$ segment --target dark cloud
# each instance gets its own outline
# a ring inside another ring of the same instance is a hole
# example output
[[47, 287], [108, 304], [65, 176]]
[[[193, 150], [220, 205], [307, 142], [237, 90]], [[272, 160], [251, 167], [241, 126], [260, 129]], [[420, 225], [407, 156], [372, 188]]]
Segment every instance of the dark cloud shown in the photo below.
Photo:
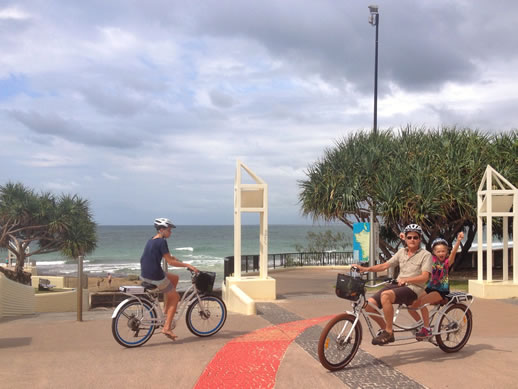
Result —
[[[137, 223], [159, 212], [158, 192], [149, 190], [160, 183], [160, 193], [170, 193], [170, 203], [180, 210], [180, 219], [193, 223], [232, 221], [232, 190], [236, 159], [240, 159], [269, 183], [273, 222], [298, 221], [297, 183], [306, 168], [340, 137], [371, 125], [375, 28], [368, 24], [367, 2], [326, 0], [315, 2], [294, 0], [251, 2], [228, 0], [189, 2], [182, 0], [149, 0], [144, 4], [122, 0], [77, 2], [28, 0], [15, 5], [24, 13], [20, 19], [0, 20], [0, 79], [5, 80], [0, 119], [0, 137], [5, 148], [1, 164], [27, 182], [58, 186], [77, 179], [79, 192], [91, 198], [101, 222]], [[518, 16], [518, 6], [514, 1], [470, 2], [466, 0], [396, 1], [379, 0], [380, 11], [378, 124], [383, 128], [410, 124], [436, 127], [442, 123], [490, 130], [515, 128], [517, 95], [511, 87], [518, 58], [517, 35], [513, 32]], [[31, 160], [40, 167], [37, 177], [22, 161]], [[109, 183], [99, 172], [119, 179]], [[81, 152], [81, 163], [68, 165]]]
[[[379, 66], [380, 90], [389, 92], [388, 84], [392, 83], [405, 90], [416, 91], [429, 89], [437, 90], [446, 82], [469, 82], [478, 75], [477, 62], [491, 57], [516, 57], [518, 46], [513, 22], [518, 16], [518, 7], [511, 1], [499, 2], [498, 6], [492, 3], [475, 3], [443, 1], [435, 2], [418, 2], [407, 0], [395, 2], [380, 1]], [[197, 32], [226, 38], [241, 37], [254, 40], [265, 46], [275, 57], [282, 58], [293, 68], [298, 68], [300, 72], [315, 73], [330, 81], [344, 79], [356, 86], [359, 91], [370, 93], [372, 86], [374, 55], [374, 28], [367, 23], [368, 13], [366, 3], [325, 1], [303, 4], [298, 1], [268, 1], [260, 3], [221, 1], [216, 8], [202, 7], [198, 14]]]
[[126, 91], [122, 90], [115, 90], [105, 86], [105, 88], [96, 87], [94, 88], [83, 89], [82, 93], [88, 103], [92, 105], [96, 109], [103, 114], [114, 115], [129, 116], [134, 115], [146, 108], [147, 101], [139, 96], [133, 96]]
[[[372, 88], [374, 49], [374, 27], [368, 24], [367, 3], [324, 0], [317, 2], [302, 2], [298, 0], [251, 2], [223, 0], [217, 2], [187, 3], [180, 1], [151, 1], [144, 7], [128, 7], [125, 1], [76, 3], [61, 4], [59, 10], [66, 27], [82, 36], [103, 25], [112, 25], [130, 30], [152, 39], [169, 34], [184, 38], [213, 37], [250, 40], [266, 48], [275, 59], [281, 59], [286, 70], [303, 77], [314, 73], [342, 88], [344, 79], [362, 93], [371, 93]], [[501, 0], [495, 3], [483, 2], [450, 1], [418, 2], [411, 0], [390, 1], [380, 0], [379, 77], [381, 93], [389, 93], [391, 84], [408, 91], [438, 90], [447, 82], [469, 82], [478, 77], [480, 62], [490, 58], [517, 58], [518, 38], [514, 31], [515, 21], [518, 17], [518, 8], [512, 0]], [[59, 12], [53, 8], [39, 10], [44, 13]]]
[[469, 109], [464, 109], [448, 106], [444, 104], [433, 104], [429, 105], [430, 109], [437, 114], [441, 123], [447, 123], [451, 125], [456, 125], [460, 127], [466, 127], [492, 133], [500, 133], [514, 129], [518, 129], [518, 124], [514, 118], [518, 104], [518, 99], [509, 99], [503, 100], [499, 99], [492, 102], [487, 102], [480, 106]]
[[140, 144], [135, 139], [122, 131], [97, 131], [88, 129], [79, 123], [73, 120], [64, 118], [56, 114], [43, 114], [33, 111], [28, 112], [15, 110], [8, 112], [11, 117], [24, 125], [29, 129], [40, 135], [49, 135], [61, 138], [66, 140], [72, 142], [95, 146], [100, 146], [118, 148], [124, 149], [137, 147]]
[[209, 94], [212, 104], [217, 107], [224, 108], [229, 108], [233, 106], [234, 104], [234, 99], [229, 95], [225, 93], [216, 90], [212, 90]]

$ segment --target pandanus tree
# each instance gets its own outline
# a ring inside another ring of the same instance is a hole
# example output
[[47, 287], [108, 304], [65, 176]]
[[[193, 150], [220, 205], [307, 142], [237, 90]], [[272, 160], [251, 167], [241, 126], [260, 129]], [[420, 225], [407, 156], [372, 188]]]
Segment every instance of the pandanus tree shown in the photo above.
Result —
[[429, 246], [432, 240], [440, 236], [452, 243], [460, 229], [467, 233], [458, 267], [466, 256], [476, 234], [476, 207], [477, 191], [487, 164], [491, 165], [513, 183], [518, 184], [518, 130], [490, 135], [475, 130], [444, 127], [440, 129], [415, 128], [408, 126], [399, 130], [389, 130], [376, 132], [357, 132], [337, 142], [335, 147], [325, 150], [323, 158], [308, 166], [305, 179], [299, 182], [300, 190], [299, 198], [303, 214], [319, 219], [341, 221], [350, 227], [357, 221], [368, 222], [370, 209], [374, 209], [381, 226], [380, 233], [380, 248], [385, 258], [393, 254], [401, 243], [398, 236], [406, 224], [419, 223], [424, 228], [424, 243]]
[[[19, 276], [18, 280], [22, 279], [24, 265], [27, 258], [33, 255], [55, 252], [59, 252], [63, 255], [72, 258], [89, 253], [95, 249], [97, 240], [96, 233], [96, 226], [89, 209], [88, 201], [75, 195], [66, 195], [56, 196], [50, 193], [37, 193], [20, 183], [8, 183], [0, 187], [0, 247], [7, 248], [16, 256], [16, 272]], [[33, 250], [27, 250], [31, 242]]]

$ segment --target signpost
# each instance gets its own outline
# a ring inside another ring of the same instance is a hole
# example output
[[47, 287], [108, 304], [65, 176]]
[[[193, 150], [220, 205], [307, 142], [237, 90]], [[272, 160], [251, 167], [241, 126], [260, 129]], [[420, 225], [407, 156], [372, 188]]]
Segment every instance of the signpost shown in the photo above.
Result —
[[[371, 232], [371, 223], [358, 222], [353, 224], [353, 250], [354, 260], [361, 263], [364, 266], [372, 266], [376, 265], [376, 258], [378, 254], [377, 246], [379, 248], [379, 224], [374, 222], [374, 227]], [[376, 273], [371, 272], [369, 275], [369, 280], [372, 281], [376, 278]]]

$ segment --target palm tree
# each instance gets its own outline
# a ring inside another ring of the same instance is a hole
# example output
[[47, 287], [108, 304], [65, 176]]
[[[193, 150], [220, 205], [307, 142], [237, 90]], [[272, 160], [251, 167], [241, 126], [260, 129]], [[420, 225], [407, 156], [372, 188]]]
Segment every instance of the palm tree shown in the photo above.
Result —
[[299, 197], [303, 214], [326, 220], [340, 220], [350, 227], [357, 221], [368, 222], [368, 209], [375, 209], [382, 226], [380, 234], [380, 247], [385, 257], [392, 255], [400, 243], [397, 235], [408, 223], [418, 223], [423, 227], [425, 234], [424, 242], [428, 244], [439, 235], [452, 243], [460, 229], [467, 229], [467, 241], [463, 248], [460, 261], [456, 262], [457, 267], [466, 255], [476, 234], [476, 202], [477, 190], [487, 164], [490, 164], [512, 182], [518, 183], [518, 131], [514, 130], [504, 134], [491, 135], [465, 128], [445, 127], [438, 129], [416, 128], [409, 126], [398, 131], [358, 132], [339, 141], [334, 148], [325, 150], [323, 158], [309, 166], [306, 173], [307, 178], [299, 182], [301, 190]]
[[[50, 193], [43, 193], [39, 194], [19, 183], [8, 183], [0, 187], [0, 247], [8, 248], [16, 257], [16, 272], [19, 276], [18, 279], [23, 279], [23, 269], [26, 258], [33, 255], [60, 251], [64, 255], [71, 258], [76, 258], [80, 255], [84, 255], [94, 250], [96, 246], [96, 227], [89, 209], [88, 201], [80, 198], [76, 195], [64, 195], [57, 197]], [[29, 253], [27, 249], [31, 243], [36, 243], [36, 248]]]

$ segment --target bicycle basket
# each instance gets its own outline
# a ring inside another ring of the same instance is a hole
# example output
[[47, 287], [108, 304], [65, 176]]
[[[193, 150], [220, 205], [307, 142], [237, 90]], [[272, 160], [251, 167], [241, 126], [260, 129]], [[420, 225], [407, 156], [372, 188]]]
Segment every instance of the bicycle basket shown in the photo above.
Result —
[[360, 278], [355, 278], [348, 275], [342, 274], [338, 274], [337, 278], [336, 289], [336, 295], [341, 298], [350, 300], [354, 301], [358, 300], [360, 296], [364, 294], [364, 290], [366, 281]]
[[200, 293], [211, 293], [213, 289], [214, 282], [216, 277], [216, 273], [214, 272], [208, 272], [200, 271], [197, 276], [196, 281], [196, 286]]

